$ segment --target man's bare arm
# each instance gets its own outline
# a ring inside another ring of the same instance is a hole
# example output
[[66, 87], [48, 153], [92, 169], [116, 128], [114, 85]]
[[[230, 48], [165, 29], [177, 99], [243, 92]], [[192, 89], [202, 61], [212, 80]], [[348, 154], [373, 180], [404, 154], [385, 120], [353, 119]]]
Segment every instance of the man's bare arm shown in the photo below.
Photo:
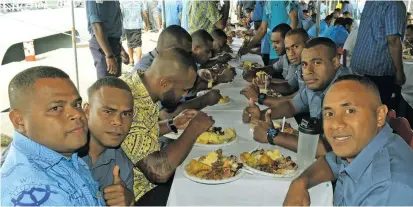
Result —
[[292, 29], [296, 29], [298, 26], [298, 12], [294, 11], [293, 11], [289, 13], [290, 22], [290, 26]]
[[195, 130], [185, 130], [179, 139], [169, 145], [165, 148], [159, 151], [154, 152], [135, 164], [150, 182], [155, 183], [163, 183], [167, 182], [170, 177], [174, 172], [177, 167], [182, 163], [187, 156], [191, 150], [196, 140], [197, 139], [193, 137], [197, 137], [203, 132], [198, 132]]
[[315, 186], [324, 182], [332, 181], [336, 179], [327, 161], [324, 156], [319, 158], [318, 158], [315, 163], [314, 163], [301, 174], [294, 182], [302, 182], [303, 185], [308, 189], [309, 189]]
[[158, 121], [159, 127], [159, 136], [161, 136], [171, 132], [167, 125], [167, 121], [169, 120], [163, 120], [159, 122]]
[[390, 35], [392, 36], [388, 36], [387, 38], [389, 49], [390, 54], [392, 58], [393, 62], [395, 66], [396, 72], [400, 70], [403, 71], [402, 51], [402, 43], [399, 35]]
[[289, 95], [295, 92], [295, 89], [291, 87], [288, 83], [289, 82], [285, 80], [281, 80], [277, 83], [275, 83], [271, 84], [270, 88], [276, 92], [281, 93], [283, 95]]
[[186, 109], [191, 109], [200, 110], [204, 108], [209, 105], [208, 104], [207, 97], [205, 96], [200, 96], [184, 102], [179, 105], [174, 112], [170, 113], [168, 113], [166, 109], [162, 109], [160, 113], [160, 117], [162, 120], [166, 119], [170, 119], [176, 116], [180, 113]]
[[279, 97], [268, 97], [264, 100], [263, 104], [270, 107], [270, 108], [274, 106], [275, 108], [280, 102], [284, 102], [287, 101], [292, 100], [295, 94], [293, 94], [291, 95]]
[[142, 11], [142, 17], [143, 17], [146, 28], [149, 29], [150, 24], [149, 23], [147, 11]]
[[110, 56], [113, 55], [113, 51], [111, 49], [109, 45], [108, 39], [104, 30], [104, 25], [102, 22], [98, 22], [96, 23], [92, 23], [92, 27], [96, 38], [99, 44], [106, 56]]
[[256, 46], [259, 41], [261, 41], [267, 32], [267, 22], [263, 21], [260, 26], [257, 32], [250, 42], [247, 47], [248, 49], [249, 50]]
[[[298, 112], [298, 111], [295, 107], [292, 102], [292, 100], [288, 100], [284, 101], [281, 101], [271, 106], [271, 118], [274, 119], [279, 119], [284, 117], [289, 118], [295, 116]], [[265, 116], [266, 110], [262, 111], [261, 112], [261, 120], [265, 120]]]

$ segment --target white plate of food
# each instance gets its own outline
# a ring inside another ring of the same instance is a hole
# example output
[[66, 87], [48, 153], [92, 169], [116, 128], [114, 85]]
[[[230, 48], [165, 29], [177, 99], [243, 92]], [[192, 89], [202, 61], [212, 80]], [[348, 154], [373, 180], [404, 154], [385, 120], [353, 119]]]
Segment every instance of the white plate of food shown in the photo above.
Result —
[[[236, 141], [237, 136], [235, 130], [236, 129], [230, 128], [222, 129], [222, 127], [211, 127], [208, 131], [201, 134], [197, 139], [195, 146], [202, 147], [216, 148], [228, 146], [234, 144]], [[165, 134], [164, 136], [169, 138], [172, 139], [177, 139], [182, 135], [183, 131], [184, 130], [178, 130], [178, 133], [173, 133]]]
[[[212, 106], [218, 106], [227, 105], [231, 103], [232, 102], [230, 98], [227, 96], [221, 94], [221, 97], [218, 103]], [[198, 92], [196, 96], [199, 97], [204, 95], [210, 91], [211, 90], [204, 90], [199, 92]], [[228, 82], [227, 84], [229, 84]]]
[[202, 147], [207, 147], [216, 148], [228, 146], [234, 144], [236, 141], [237, 136], [235, 130], [236, 129], [230, 128], [223, 129], [222, 127], [211, 127], [208, 131], [201, 134], [198, 138], [195, 144], [195, 146]]
[[292, 160], [289, 156], [286, 157], [281, 154], [278, 149], [271, 150], [265, 149], [259, 149], [248, 152], [245, 152], [240, 155], [240, 159], [243, 164], [243, 167], [250, 171], [254, 172], [254, 173], [266, 176], [278, 178], [290, 178], [296, 176], [299, 170], [296, 162]]
[[[299, 136], [298, 135], [299, 131], [293, 128], [292, 127], [290, 123], [286, 122], [285, 122], [284, 126], [284, 130], [282, 132], [291, 134]], [[280, 122], [276, 120], [272, 120], [274, 128], [281, 130], [282, 130], [282, 123], [278, 123]], [[250, 123], [250, 130], [252, 133], [255, 126], [254, 124]]]
[[222, 149], [217, 149], [219, 150], [213, 152], [209, 152], [206, 156], [196, 157], [189, 160], [182, 165], [181, 166], [181, 171], [184, 176], [193, 181], [199, 183], [213, 185], [222, 184], [232, 182], [240, 178], [245, 175], [245, 172], [241, 170], [243, 166], [239, 161], [237, 157], [233, 155], [223, 155]]

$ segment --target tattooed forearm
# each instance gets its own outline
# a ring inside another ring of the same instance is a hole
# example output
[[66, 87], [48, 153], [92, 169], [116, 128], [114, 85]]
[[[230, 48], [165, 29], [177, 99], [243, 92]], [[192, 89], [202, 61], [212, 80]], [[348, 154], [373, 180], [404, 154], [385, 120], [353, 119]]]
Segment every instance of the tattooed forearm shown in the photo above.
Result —
[[140, 168], [139, 169], [145, 176], [148, 180], [154, 183], [162, 183], [167, 182], [167, 181], [174, 171], [174, 169], [169, 162], [168, 159], [167, 153], [164, 151], [156, 151], [146, 157], [137, 163], [136, 162], [136, 167]]

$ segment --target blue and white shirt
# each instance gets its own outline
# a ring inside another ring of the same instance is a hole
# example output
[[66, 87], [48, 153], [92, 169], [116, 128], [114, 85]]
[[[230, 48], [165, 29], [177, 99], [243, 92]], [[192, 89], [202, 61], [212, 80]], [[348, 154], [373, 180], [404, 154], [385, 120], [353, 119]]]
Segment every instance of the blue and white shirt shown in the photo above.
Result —
[[404, 36], [406, 24], [406, 7], [403, 1], [366, 1], [361, 18], [358, 34], [350, 67], [357, 73], [360, 74], [374, 76], [382, 76], [386, 75], [391, 76], [395, 76], [395, 66], [392, 58], [389, 52], [387, 37], [393, 35], [398, 35], [402, 38]]
[[121, 1], [120, 2], [120, 7], [122, 11], [123, 15], [123, 28], [126, 29], [140, 29], [144, 28], [142, 14], [142, 12], [147, 11], [147, 4], [142, 1], [132, 0], [123, 0]]
[[14, 132], [13, 141], [9, 149], [8, 154], [1, 168], [1, 206], [103, 206], [105, 203], [98, 189], [98, 183], [93, 179], [89, 169], [85, 162], [75, 153], [69, 158], [62, 155], [32, 140], [17, 132]]

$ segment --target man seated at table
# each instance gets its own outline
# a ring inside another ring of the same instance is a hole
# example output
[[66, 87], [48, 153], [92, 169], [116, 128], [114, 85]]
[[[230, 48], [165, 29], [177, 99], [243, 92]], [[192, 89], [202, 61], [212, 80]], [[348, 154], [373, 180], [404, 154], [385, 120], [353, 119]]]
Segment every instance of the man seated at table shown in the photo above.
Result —
[[9, 116], [15, 130], [12, 142], [0, 172], [2, 180], [1, 185], [1, 206], [20, 206], [25, 205], [38, 206], [42, 205], [49, 206], [89, 206], [106, 205], [98, 190], [98, 185], [94, 180], [85, 162], [78, 157], [77, 150], [86, 144], [88, 127], [85, 115], [82, 109], [82, 100], [75, 86], [66, 73], [56, 68], [45, 66], [40, 66], [27, 69], [17, 74], [11, 81], [8, 89], [11, 112]]
[[88, 165], [91, 171], [93, 178], [99, 183], [99, 187], [105, 198], [107, 206], [122, 206], [135, 204], [135, 198], [133, 192], [133, 165], [120, 146], [126, 137], [131, 127], [133, 111], [133, 100], [131, 90], [127, 84], [119, 78], [111, 77], [106, 77], [96, 81], [88, 90], [88, 103], [84, 105], [84, 110], [88, 121], [89, 131], [89, 142], [79, 154]]
[[342, 23], [338, 25], [337, 25], [330, 34], [329, 38], [333, 40], [336, 44], [338, 47], [342, 48], [349, 34], [352, 30], [353, 26], [353, 20], [350, 18], [344, 18], [344, 20], [340, 22]]
[[[83, 147], [79, 150], [79, 155], [88, 166], [94, 179], [99, 185], [99, 189], [104, 197], [107, 206], [117, 206], [134, 205], [133, 184], [133, 165], [120, 147], [120, 145], [128, 134], [132, 121], [133, 100], [129, 86], [119, 78], [109, 76], [98, 80], [88, 89], [89, 103], [85, 104], [84, 109], [88, 122], [89, 133], [88, 144]], [[3, 152], [2, 157], [7, 157], [11, 146], [11, 145]]]
[[[332, 15], [328, 15], [326, 18], [320, 21], [319, 34], [323, 34], [329, 27], [333, 19], [333, 17]], [[312, 25], [310, 29], [307, 31], [310, 38], [316, 38], [316, 29], [317, 25], [315, 24], [313, 25]]]
[[327, 29], [320, 33], [319, 37], [330, 37], [330, 35], [334, 29], [338, 26], [343, 24], [344, 18], [340, 17], [336, 19], [335, 19], [333, 24], [328, 27]]
[[[304, 47], [309, 38], [307, 32], [302, 29], [293, 29], [288, 32], [285, 37], [285, 45], [286, 53], [273, 65], [272, 70], [277, 72], [278, 71], [282, 71], [283, 79], [274, 79], [268, 84], [267, 89], [271, 89], [275, 92], [280, 93], [285, 97], [268, 97], [263, 94], [259, 94], [259, 89], [255, 80], [253, 84], [248, 85], [241, 93], [245, 95], [248, 99], [252, 98], [255, 102], [259, 101], [259, 103], [264, 105], [271, 106], [281, 101], [288, 99], [292, 99], [296, 93], [299, 89], [304, 87], [304, 83], [299, 83], [303, 80], [299, 76], [301, 73], [301, 54]], [[257, 82], [263, 82], [261, 79]]]
[[[271, 39], [272, 45], [277, 54], [280, 58], [281, 59], [285, 59], [286, 57], [285, 44], [285, 37], [287, 33], [291, 30], [291, 28], [288, 24], [282, 23], [273, 28], [270, 39]], [[274, 66], [276, 63], [274, 64], [265, 66], [260, 68], [256, 68], [252, 67], [251, 70], [245, 71], [243, 75], [244, 80], [251, 82], [256, 76], [256, 72], [262, 71], [266, 72], [268, 74], [274, 75], [274, 77], [280, 77], [282, 76], [276, 73], [280, 71], [274, 71]], [[285, 63], [282, 60], [281, 63]]]
[[213, 40], [213, 46], [212, 53], [212, 57], [216, 57], [223, 52], [231, 52], [229, 47], [227, 44], [227, 36], [225, 32], [223, 30], [219, 29], [215, 29], [210, 35], [212, 36]]
[[387, 106], [382, 104], [378, 90], [375, 84], [365, 77], [356, 75], [347, 75], [338, 78], [326, 94], [323, 105], [323, 122], [325, 135], [333, 150], [320, 158], [291, 183], [283, 205], [291, 206], [306, 206], [310, 205], [308, 189], [324, 182], [337, 181], [334, 194], [333, 206], [396, 206], [413, 205], [413, 181], [411, 177], [413, 170], [413, 151], [400, 136], [396, 135], [386, 122]]
[[[191, 35], [193, 40], [192, 45], [192, 53], [194, 58], [198, 65], [198, 69], [206, 69], [211, 70], [216, 64], [220, 64], [227, 63], [229, 59], [225, 60], [224, 61], [225, 57], [221, 58], [219, 57], [216, 59], [211, 61], [210, 59], [212, 56], [213, 44], [214, 40], [212, 36], [205, 30], [198, 30]], [[232, 81], [235, 76], [235, 72], [231, 70], [225, 70], [220, 74], [216, 74], [216, 77], [214, 81], [214, 85], [215, 85]], [[197, 91], [208, 89], [208, 83], [205, 79], [204, 75], [200, 75], [201, 79], [197, 80], [195, 87]]]
[[[267, 139], [267, 133], [269, 129], [273, 127], [270, 119], [279, 119], [285, 117], [287, 118], [292, 117], [300, 113], [309, 112], [311, 117], [317, 118], [321, 119], [321, 110], [323, 98], [327, 90], [336, 79], [341, 76], [352, 73], [351, 70], [340, 65], [339, 59], [337, 53], [337, 48], [333, 41], [328, 38], [316, 38], [307, 42], [306, 46], [302, 52], [301, 59], [303, 78], [305, 82], [305, 87], [291, 99], [280, 102], [271, 106], [269, 110], [260, 111], [259, 107], [250, 100], [250, 105], [244, 109], [242, 117], [244, 123], [254, 122], [254, 139], [259, 142], [266, 143], [271, 139], [272, 143], [294, 151], [297, 151], [297, 146], [298, 136], [281, 132], [270, 139]], [[321, 139], [317, 151], [317, 156], [323, 155], [327, 152]]]
[[160, 51], [171, 48], [181, 48], [188, 52], [191, 52], [192, 44], [192, 38], [190, 34], [186, 30], [181, 27], [177, 25], [171, 25], [165, 29], [161, 32], [158, 38], [157, 46], [150, 52], [142, 56], [141, 60], [136, 64], [134, 68], [132, 73], [135, 73], [139, 69], [144, 71], [148, 69]]
[[205, 107], [217, 104], [221, 96], [219, 90], [211, 90], [204, 95], [199, 97], [195, 97], [197, 92], [208, 89], [208, 79], [213, 80], [213, 85], [216, 85], [229, 82], [233, 80], [236, 74], [233, 70], [225, 70], [221, 73], [217, 74], [209, 68], [203, 68], [199, 65], [203, 64], [207, 62], [211, 56], [211, 52], [213, 47], [213, 39], [211, 35], [205, 30], [198, 30], [191, 35], [192, 39], [192, 57], [196, 62], [198, 66], [197, 73], [198, 71], [198, 76], [195, 83], [193, 87], [185, 97], [174, 105], [166, 106], [162, 104], [162, 109], [160, 114], [162, 119], [169, 119], [174, 117], [184, 110], [187, 109], [195, 109], [199, 110]]
[[[172, 25], [163, 30], [159, 36], [157, 46], [154, 50], [149, 53], [144, 55], [141, 60], [137, 63], [132, 73], [136, 73], [137, 70], [141, 70], [146, 71], [151, 65], [155, 58], [158, 54], [158, 52], [171, 48], [180, 48], [191, 53], [192, 49], [192, 38], [190, 34], [185, 30], [181, 27], [176, 25]], [[212, 90], [204, 95], [187, 101], [183, 100], [178, 104], [174, 106], [169, 109], [163, 108], [161, 111], [161, 119], [166, 119], [174, 117], [184, 110], [187, 109], [195, 109], [199, 110], [207, 106], [217, 104], [221, 96], [218, 90]], [[210, 51], [213, 45], [205, 44], [201, 44], [197, 43], [197, 48], [196, 46], [193, 55], [196, 60], [201, 61], [199, 60], [204, 60], [197, 63], [199, 64], [204, 63], [205, 59], [209, 58], [208, 53], [205, 54], [198, 51]], [[218, 76], [219, 81], [225, 82], [227, 80], [231, 80], [232, 74], [225, 73]], [[203, 88], [209, 84], [201, 79], [200, 82], [203, 82]], [[170, 67], [165, 67], [164, 70], [170, 70]], [[195, 37], [196, 39], [198, 35], [196, 33]], [[211, 36], [205, 31], [208, 35], [209, 38]], [[207, 58], [202, 56], [202, 55], [207, 56]], [[200, 40], [196, 40], [197, 42]]]
[[[198, 136], [210, 128], [214, 122], [205, 113], [194, 110], [186, 110], [174, 118], [158, 122], [159, 112], [158, 102], [167, 107], [176, 104], [193, 86], [197, 75], [196, 70], [196, 64], [190, 54], [182, 49], [176, 48], [172, 48], [160, 52], [148, 70], [144, 72], [140, 70], [135, 73], [125, 75], [121, 77], [131, 88], [134, 101], [133, 112], [134, 110], [132, 125], [128, 135], [122, 144], [122, 148], [134, 165], [134, 191], [136, 201], [158, 184], [167, 182], [176, 169], [186, 157], [191, 150]], [[186, 129], [176, 141], [164, 148], [160, 149], [158, 137], [171, 132], [177, 132], [178, 129]], [[156, 194], [156, 198], [150, 199], [151, 204], [161, 205], [165, 205], [167, 197], [169, 192]], [[168, 67], [170, 70], [163, 69]], [[150, 197], [155, 195], [147, 195]]]

